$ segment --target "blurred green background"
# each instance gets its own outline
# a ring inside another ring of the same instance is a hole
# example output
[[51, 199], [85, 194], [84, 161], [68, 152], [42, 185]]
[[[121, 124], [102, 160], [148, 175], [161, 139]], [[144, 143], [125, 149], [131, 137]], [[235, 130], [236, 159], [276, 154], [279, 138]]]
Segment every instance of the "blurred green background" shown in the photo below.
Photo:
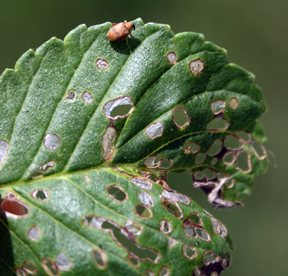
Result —
[[235, 0], [231, 1], [219, 0], [184, 0], [180, 1], [170, 0], [121, 1], [113, 0], [98, 1], [52, 0], [28, 0], [24, 1], [8, 0], [0, 0], [0, 69], [1, 73], [7, 67], [12, 68], [20, 55], [30, 48], [36, 48], [53, 36], [63, 39], [68, 32], [83, 22], [88, 26], [110, 21], [115, 22], [130, 20], [141, 17], [146, 23], [150, 21], [169, 24], [174, 32], [192, 31], [205, 34], [206, 39], [228, 50], [229, 61], [237, 64], [252, 72], [257, 76], [255, 81], [262, 89], [269, 110], [261, 119], [269, 140], [265, 147], [270, 151], [269, 156], [270, 163], [267, 173], [257, 177], [252, 195], [244, 199], [245, 207], [240, 207], [230, 210], [213, 210], [207, 202], [206, 196], [200, 191], [193, 189], [190, 175], [186, 173], [180, 175], [170, 175], [169, 181], [180, 191], [189, 191], [190, 195], [202, 206], [221, 220], [227, 226], [234, 243], [233, 265], [222, 275], [229, 276], [288, 275], [287, 269], [288, 245], [288, 218], [287, 214], [288, 206], [288, 175], [287, 160], [288, 114], [287, 110], [288, 102], [287, 80], [288, 46], [288, 1], [278, 0]]

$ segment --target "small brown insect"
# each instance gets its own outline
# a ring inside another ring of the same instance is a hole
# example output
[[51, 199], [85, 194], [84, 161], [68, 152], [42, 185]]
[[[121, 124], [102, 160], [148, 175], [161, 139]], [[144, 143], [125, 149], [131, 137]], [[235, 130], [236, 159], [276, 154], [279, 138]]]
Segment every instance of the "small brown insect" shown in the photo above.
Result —
[[113, 27], [108, 31], [107, 36], [110, 41], [116, 41], [116, 39], [119, 43], [123, 38], [126, 38], [129, 33], [132, 39], [131, 31], [132, 27], [135, 31], [135, 25], [132, 23], [130, 23], [125, 20], [126, 21], [116, 24], [117, 23], [113, 23]]

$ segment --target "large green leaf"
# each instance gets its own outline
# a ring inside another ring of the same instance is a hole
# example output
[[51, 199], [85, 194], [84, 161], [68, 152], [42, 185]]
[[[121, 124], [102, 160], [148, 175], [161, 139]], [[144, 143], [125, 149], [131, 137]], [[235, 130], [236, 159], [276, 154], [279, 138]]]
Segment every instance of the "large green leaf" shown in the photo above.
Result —
[[224, 225], [197, 205], [192, 199], [173, 190], [166, 183], [167, 172], [189, 170], [193, 176], [193, 185], [203, 189], [214, 207], [230, 207], [241, 204], [240, 199], [251, 192], [254, 175], [264, 172], [266, 165], [266, 152], [262, 145], [266, 138], [257, 119], [265, 110], [265, 105], [259, 88], [253, 84], [254, 75], [236, 65], [228, 63], [225, 50], [205, 40], [202, 35], [190, 32], [174, 35], [169, 26], [153, 23], [145, 24], [139, 19], [134, 21], [136, 28], [131, 38], [110, 42], [106, 34], [113, 24], [107, 23], [87, 28], [83, 24], [70, 32], [63, 41], [52, 38], [35, 51], [29, 50], [19, 59], [14, 70], [5, 70], [0, 80], [0, 194], [2, 198], [0, 268], [4, 275], [24, 274], [51, 275], [178, 275], [219, 275], [231, 262], [231, 242]]

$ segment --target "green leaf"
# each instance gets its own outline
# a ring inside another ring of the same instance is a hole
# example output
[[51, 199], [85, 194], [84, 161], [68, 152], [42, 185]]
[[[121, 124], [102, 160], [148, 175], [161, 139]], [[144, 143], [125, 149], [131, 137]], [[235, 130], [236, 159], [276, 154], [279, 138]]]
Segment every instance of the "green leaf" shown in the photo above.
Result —
[[259, 88], [253, 84], [254, 75], [236, 65], [228, 63], [225, 50], [209, 42], [205, 42], [203, 35], [190, 32], [174, 35], [169, 26], [152, 23], [144, 25], [141, 19], [133, 21], [136, 27], [132, 32], [133, 37], [114, 42], [109, 41], [107, 33], [113, 24], [106, 23], [88, 28], [82, 24], [67, 35], [64, 41], [52, 38], [35, 51], [29, 50], [16, 63], [15, 70], [7, 69], [0, 78], [0, 189], [2, 213], [0, 223], [3, 247], [0, 251], [0, 270], [9, 275], [37, 274], [42, 275], [174, 275], [207, 275], [213, 272], [220, 274], [231, 262], [231, 242], [225, 226], [195, 203], [192, 199], [171, 189], [166, 182], [167, 172], [192, 171], [194, 186], [203, 189], [214, 207], [230, 207], [241, 204], [242, 197], [251, 192], [254, 176], [264, 171], [267, 163], [266, 152], [262, 145], [266, 139], [258, 119], [265, 110], [265, 105]]

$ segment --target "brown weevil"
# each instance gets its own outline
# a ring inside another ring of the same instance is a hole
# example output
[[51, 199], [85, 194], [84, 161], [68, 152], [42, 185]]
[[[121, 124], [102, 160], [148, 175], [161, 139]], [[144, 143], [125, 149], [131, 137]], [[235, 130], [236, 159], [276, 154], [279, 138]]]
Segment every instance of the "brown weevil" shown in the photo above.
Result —
[[117, 23], [119, 24], [113, 23], [113, 27], [108, 31], [107, 36], [110, 41], [116, 41], [120, 42], [123, 38], [126, 38], [129, 33], [132, 39], [131, 31], [132, 27], [135, 31], [135, 25], [132, 23], [130, 23], [125, 20], [123, 21], [125, 22]]

